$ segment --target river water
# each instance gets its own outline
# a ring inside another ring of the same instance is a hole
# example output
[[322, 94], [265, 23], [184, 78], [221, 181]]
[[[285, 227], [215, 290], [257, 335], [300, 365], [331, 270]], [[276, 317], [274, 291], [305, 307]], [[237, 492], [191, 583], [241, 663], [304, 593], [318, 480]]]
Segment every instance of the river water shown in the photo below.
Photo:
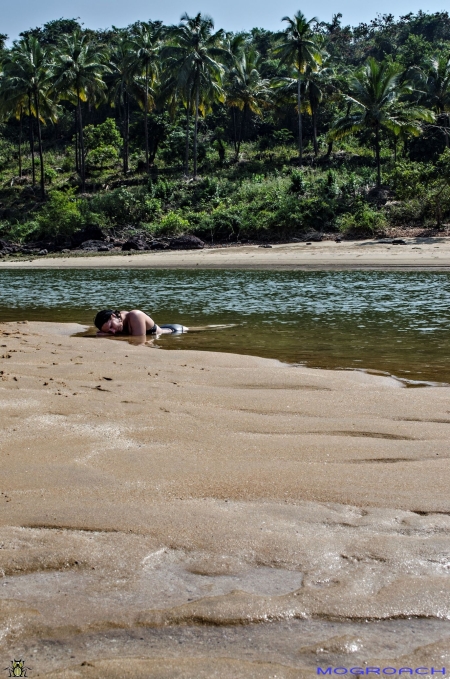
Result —
[[257, 355], [315, 367], [382, 371], [407, 381], [412, 385], [424, 382], [450, 383], [450, 275], [445, 272], [406, 272], [354, 271], [324, 272], [144, 270], [96, 270], [4, 271], [0, 272], [0, 315], [5, 320], [39, 320], [91, 324], [95, 313], [99, 308], [143, 309], [159, 323], [176, 322], [201, 330], [169, 340], [166, 336], [158, 342], [165, 349], [195, 349]]

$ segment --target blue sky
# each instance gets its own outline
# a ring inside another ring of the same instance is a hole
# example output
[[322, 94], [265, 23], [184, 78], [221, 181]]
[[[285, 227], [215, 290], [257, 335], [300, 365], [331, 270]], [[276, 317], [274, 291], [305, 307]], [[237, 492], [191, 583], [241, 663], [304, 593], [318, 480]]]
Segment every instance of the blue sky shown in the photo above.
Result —
[[442, 0], [379, 0], [373, 3], [350, 0], [324, 0], [320, 3], [308, 1], [286, 0], [279, 2], [267, 0], [167, 0], [162, 3], [154, 3], [144, 0], [39, 0], [18, 0], [14, 2], [0, 0], [2, 6], [0, 17], [0, 33], [7, 33], [12, 40], [17, 37], [20, 31], [40, 25], [52, 19], [79, 17], [84, 24], [92, 28], [105, 28], [112, 25], [125, 26], [139, 19], [159, 19], [169, 24], [178, 22], [184, 10], [193, 15], [199, 11], [209, 14], [214, 18], [216, 27], [234, 31], [249, 29], [255, 26], [277, 31], [281, 26], [281, 18], [286, 15], [292, 15], [300, 8], [308, 18], [316, 16], [321, 20], [329, 20], [334, 13], [342, 12], [344, 23], [354, 25], [362, 21], [368, 21], [375, 16], [376, 12], [385, 13], [392, 12], [397, 16], [421, 9], [430, 12], [444, 10], [446, 3]]

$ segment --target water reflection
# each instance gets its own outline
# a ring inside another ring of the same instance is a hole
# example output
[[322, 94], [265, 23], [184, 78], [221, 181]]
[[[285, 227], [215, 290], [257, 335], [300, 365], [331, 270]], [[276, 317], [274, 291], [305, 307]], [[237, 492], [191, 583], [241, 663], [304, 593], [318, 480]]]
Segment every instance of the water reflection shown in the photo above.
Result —
[[1, 314], [4, 320], [37, 320], [91, 323], [96, 310], [103, 308], [141, 308], [154, 316], [158, 323], [177, 322], [197, 328], [214, 325], [227, 326], [174, 337], [161, 337], [154, 345], [170, 349], [196, 349], [254, 354], [317, 367], [342, 368], [362, 368], [382, 371], [412, 380], [450, 382], [449, 298], [450, 276], [445, 272], [359, 272], [181, 271], [113, 270], [34, 270], [4, 271], [0, 272]]

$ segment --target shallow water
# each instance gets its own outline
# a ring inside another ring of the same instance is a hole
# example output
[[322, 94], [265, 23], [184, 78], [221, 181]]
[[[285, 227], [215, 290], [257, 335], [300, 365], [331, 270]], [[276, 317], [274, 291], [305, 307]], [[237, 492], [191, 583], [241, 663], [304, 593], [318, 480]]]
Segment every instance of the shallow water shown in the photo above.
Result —
[[450, 306], [450, 275], [445, 272], [324, 272], [144, 270], [96, 270], [4, 271], [0, 273], [0, 313], [3, 320], [33, 320], [92, 323], [94, 312], [100, 308], [141, 308], [153, 316], [158, 323], [177, 322], [196, 328], [217, 325], [229, 326], [159, 340], [159, 345], [169, 349], [197, 349], [258, 355], [313, 367], [355, 369], [383, 371], [411, 381], [450, 382]]

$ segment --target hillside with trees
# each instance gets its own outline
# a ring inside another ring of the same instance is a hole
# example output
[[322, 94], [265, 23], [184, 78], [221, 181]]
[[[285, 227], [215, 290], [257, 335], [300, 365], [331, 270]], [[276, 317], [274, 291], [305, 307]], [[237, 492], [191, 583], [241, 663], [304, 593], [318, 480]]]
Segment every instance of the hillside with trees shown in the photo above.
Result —
[[72, 19], [59, 19], [25, 32], [8, 48], [6, 35], [0, 34], [0, 253], [76, 249], [107, 250], [124, 245], [136, 249], [167, 247], [167, 239], [190, 234], [210, 243], [285, 241], [300, 239], [310, 232], [353, 238], [390, 234], [444, 232], [450, 219], [450, 17], [448, 12], [377, 16], [372, 22], [352, 27], [343, 25], [341, 14], [334, 15], [329, 23], [299, 13], [281, 20], [279, 33], [258, 28], [235, 34], [215, 27], [211, 17], [183, 15], [178, 26], [166, 26], [158, 21], [139, 22], [123, 28], [92, 31]]

